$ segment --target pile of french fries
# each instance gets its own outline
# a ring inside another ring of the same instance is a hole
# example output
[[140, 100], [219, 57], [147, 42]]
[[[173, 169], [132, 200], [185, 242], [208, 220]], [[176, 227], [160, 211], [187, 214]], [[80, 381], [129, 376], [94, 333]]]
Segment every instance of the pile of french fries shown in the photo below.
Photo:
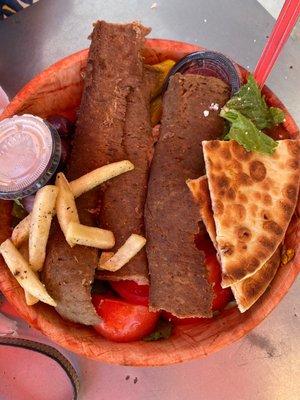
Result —
[[[83, 245], [105, 250], [113, 248], [115, 244], [115, 240], [113, 232], [99, 228], [80, 224], [75, 198], [108, 180], [135, 168], [129, 160], [123, 160], [96, 169], [71, 182], [67, 180], [63, 173], [57, 173], [55, 185], [47, 185], [40, 189], [36, 194], [32, 212], [15, 227], [10, 238], [0, 245], [0, 251], [9, 269], [24, 290], [26, 303], [32, 305], [40, 301], [56, 307], [56, 302], [47, 292], [45, 287], [39, 278], [38, 272], [42, 270], [46, 257], [46, 250], [52, 219], [56, 215], [62, 231], [68, 244], [72, 247], [76, 245]], [[133, 233], [115, 253], [109, 252], [102, 252], [97, 268], [115, 272], [121, 268], [142, 249], [146, 242], [146, 238]]]

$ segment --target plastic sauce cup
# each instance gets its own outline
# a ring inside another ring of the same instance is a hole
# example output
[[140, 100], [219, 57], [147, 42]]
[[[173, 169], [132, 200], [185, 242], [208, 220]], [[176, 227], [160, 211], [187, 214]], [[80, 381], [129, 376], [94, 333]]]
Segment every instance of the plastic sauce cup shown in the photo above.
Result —
[[40, 118], [32, 115], [15, 116], [4, 120], [0, 122], [0, 198], [5, 199], [14, 199], [26, 197], [34, 193], [48, 182], [55, 172], [59, 163], [61, 154], [61, 144], [59, 134], [55, 129]]

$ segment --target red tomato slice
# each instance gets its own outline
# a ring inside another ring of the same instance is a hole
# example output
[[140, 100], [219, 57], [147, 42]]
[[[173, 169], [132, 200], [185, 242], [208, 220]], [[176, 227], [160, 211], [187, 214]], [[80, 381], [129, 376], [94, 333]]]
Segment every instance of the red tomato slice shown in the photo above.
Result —
[[230, 288], [223, 289], [221, 286], [221, 268], [216, 256], [217, 255], [208, 255], [205, 259], [206, 266], [208, 270], [208, 280], [213, 286], [214, 296], [212, 306], [213, 311], [219, 310], [220, 312], [228, 303], [232, 297], [232, 293]]
[[232, 293], [230, 288], [223, 289], [221, 286], [221, 267], [216, 256], [216, 251], [211, 240], [207, 237], [202, 235], [198, 235], [196, 239], [196, 244], [198, 249], [203, 251], [205, 255], [205, 262], [208, 272], [208, 281], [213, 285], [214, 297], [212, 307], [213, 311], [219, 310], [220, 312], [232, 298]]
[[[197, 247], [205, 253], [205, 261], [208, 271], [208, 281], [213, 285], [214, 297], [212, 307], [213, 311], [222, 310], [232, 298], [232, 293], [230, 288], [223, 289], [221, 286], [221, 269], [218, 261], [216, 257], [216, 251], [211, 241], [204, 237], [199, 236], [196, 241]], [[149, 285], [138, 285], [135, 281], [125, 280], [123, 281], [110, 282], [111, 285], [115, 292], [128, 302], [134, 304], [147, 306], [149, 302]], [[162, 315], [166, 320], [170, 320], [177, 325], [182, 325], [194, 323], [198, 324], [209, 320], [205, 318], [178, 318], [167, 312], [163, 311]]]
[[135, 282], [130, 280], [125, 280], [123, 281], [114, 281], [116, 282], [111, 281], [110, 284], [116, 293], [129, 302], [133, 304], [148, 306], [149, 300], [149, 285], [139, 285]]
[[105, 297], [101, 295], [93, 295], [92, 300], [95, 308], [102, 321], [94, 327], [96, 331], [109, 340], [117, 342], [127, 342], [139, 340], [153, 331], [159, 318], [159, 313], [149, 312], [148, 307], [141, 305], [134, 305], [112, 297]]

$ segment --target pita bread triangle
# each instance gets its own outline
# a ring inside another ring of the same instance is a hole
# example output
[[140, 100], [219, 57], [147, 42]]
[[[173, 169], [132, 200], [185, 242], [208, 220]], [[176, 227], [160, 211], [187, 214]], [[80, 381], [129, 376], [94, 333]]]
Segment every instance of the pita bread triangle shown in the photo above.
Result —
[[[240, 311], [244, 312], [250, 308], [262, 295], [266, 290], [276, 273], [281, 261], [281, 252], [279, 247], [268, 261], [253, 275], [231, 286], [232, 291]], [[214, 224], [213, 213], [211, 207], [211, 202], [206, 175], [196, 179], [187, 181], [187, 183], [195, 200], [199, 205], [200, 216], [204, 224], [211, 239], [217, 250], [215, 223]]]
[[245, 279], [231, 286], [231, 289], [238, 305], [239, 311], [244, 312], [250, 308], [262, 295], [266, 290], [273, 279], [279, 267], [281, 260], [281, 244], [271, 257], [256, 273]]
[[262, 267], [273, 255], [284, 237], [288, 226], [295, 209], [299, 191], [300, 173], [300, 140], [280, 140], [273, 155], [248, 152], [235, 141], [203, 141], [203, 149], [208, 183], [216, 229], [216, 240], [222, 268], [222, 287], [228, 287], [252, 275]]
[[199, 206], [200, 217], [204, 224], [209, 237], [217, 250], [215, 221], [214, 223], [211, 201], [209, 192], [208, 183], [206, 175], [205, 175], [197, 179], [191, 179], [186, 182], [192, 194], [194, 199]]

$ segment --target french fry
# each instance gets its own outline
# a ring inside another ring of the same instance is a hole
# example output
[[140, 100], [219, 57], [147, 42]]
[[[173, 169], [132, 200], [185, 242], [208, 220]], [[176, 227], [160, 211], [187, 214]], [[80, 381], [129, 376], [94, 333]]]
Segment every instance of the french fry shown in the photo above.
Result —
[[24, 289], [25, 296], [25, 300], [27, 305], [31, 306], [39, 302], [39, 299], [38, 299], [30, 294], [30, 293], [25, 290]]
[[20, 247], [19, 246], [18, 250], [21, 254], [24, 259], [29, 263], [29, 249], [28, 242], [23, 242], [25, 243], [22, 243]]
[[40, 280], [35, 272], [31, 270], [30, 266], [28, 263], [14, 245], [10, 239], [8, 239], [0, 245], [0, 251], [9, 269], [16, 279], [22, 288], [31, 295], [43, 302], [55, 307], [56, 303], [52, 297], [48, 294], [44, 286]]
[[16, 226], [13, 230], [12, 234], [11, 239], [13, 243], [17, 248], [24, 242], [29, 239], [29, 230], [31, 217], [31, 213], [22, 220]]
[[108, 249], [112, 248], [115, 244], [115, 239], [113, 233], [110, 231], [94, 227], [84, 225], [77, 223], [72, 222], [68, 224], [67, 233], [66, 237], [67, 241], [73, 245], [77, 244], [102, 249]]
[[[133, 170], [134, 166], [131, 162], [127, 160], [123, 160], [118, 162], [112, 163], [96, 169], [69, 183], [75, 198], [88, 191], [94, 188], [104, 182], [126, 172]], [[19, 247], [24, 241], [28, 240], [29, 236], [29, 232], [31, 213], [26, 218], [21, 221], [13, 230], [11, 239], [16, 247]]]
[[[29, 253], [28, 242], [23, 242], [19, 248], [18, 250], [26, 261], [30, 260], [29, 259]], [[26, 304], [28, 305], [32, 305], [36, 304], [39, 300], [33, 296], [25, 290], [24, 291]]]
[[58, 187], [51, 185], [46, 185], [37, 192], [35, 198], [32, 212], [31, 212], [29, 236], [29, 263], [34, 271], [38, 271], [42, 269], [46, 255], [46, 248], [50, 230], [52, 218], [58, 192]]
[[71, 182], [70, 181], [70, 186], [73, 193], [75, 197], [79, 197], [82, 194], [92, 189], [106, 181], [124, 173], [133, 170], [134, 166], [131, 162], [127, 160], [122, 160], [124, 161], [115, 162], [101, 167], [90, 172]]
[[114, 252], [109, 252], [103, 251], [100, 256], [98, 264], [98, 268], [100, 268], [100, 266], [110, 259], [114, 254]]
[[130, 261], [130, 259], [134, 257], [144, 246], [146, 243], [146, 239], [142, 236], [133, 233], [111, 258], [104, 263], [99, 262], [98, 269], [107, 270], [113, 272], [117, 271]]
[[59, 190], [56, 201], [56, 212], [59, 224], [65, 236], [67, 241], [72, 248], [75, 244], [69, 241], [67, 237], [67, 233], [68, 225], [72, 222], [79, 223], [79, 219], [74, 197], [69, 184], [63, 173], [58, 173], [56, 177], [56, 185]]

